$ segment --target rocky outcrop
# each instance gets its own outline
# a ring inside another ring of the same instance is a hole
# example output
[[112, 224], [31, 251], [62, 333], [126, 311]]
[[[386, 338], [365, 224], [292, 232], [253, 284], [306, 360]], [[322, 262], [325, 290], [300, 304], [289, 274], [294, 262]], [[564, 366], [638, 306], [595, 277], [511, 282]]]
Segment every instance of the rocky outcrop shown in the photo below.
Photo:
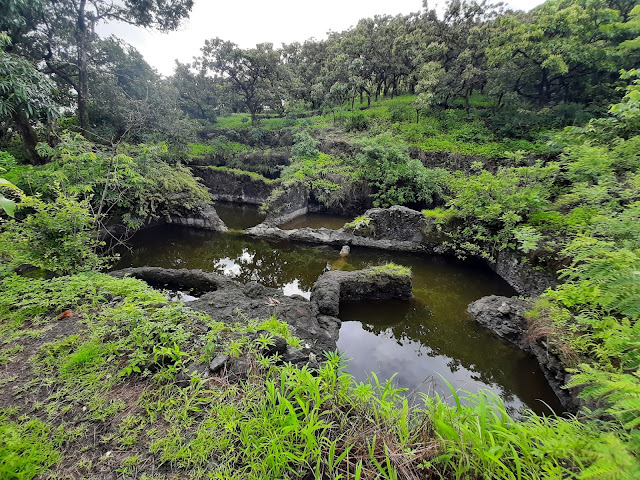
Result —
[[548, 346], [541, 340], [533, 341], [527, 337], [528, 327], [525, 312], [531, 309], [531, 304], [516, 297], [506, 297], [493, 295], [484, 297], [468, 305], [468, 312], [477, 322], [488, 328], [504, 339], [535, 356], [547, 380], [564, 407], [571, 412], [576, 412], [581, 404], [577, 397], [578, 392], [574, 389], [566, 389], [562, 388], [567, 382], [570, 376], [566, 371], [565, 367], [559, 357], [549, 350]]
[[292, 329], [292, 333], [300, 338], [305, 346], [302, 351], [306, 353], [312, 352], [319, 356], [326, 351], [335, 351], [339, 325], [331, 325], [325, 318], [322, 324], [317, 317], [316, 311], [308, 300], [299, 296], [286, 297], [280, 289], [269, 288], [252, 281], [245, 285], [222, 275], [197, 270], [179, 269], [168, 269], [157, 267], [138, 267], [111, 272], [111, 275], [121, 278], [128, 275], [145, 281], [154, 287], [172, 289], [197, 293], [199, 297], [189, 303], [189, 307], [206, 313], [216, 320], [234, 324], [250, 318], [268, 318], [275, 314], [277, 318], [289, 324]]
[[309, 191], [308, 187], [303, 181], [285, 185], [273, 192], [268, 202], [268, 211], [266, 219], [263, 223], [265, 226], [276, 227], [308, 212]]
[[470, 304], [467, 310], [472, 317], [480, 324], [490, 329], [498, 335], [519, 347], [526, 350], [529, 346], [525, 336], [527, 329], [527, 323], [525, 317], [525, 312], [531, 308], [531, 304], [516, 297], [506, 297], [493, 295], [484, 297]]
[[218, 274], [191, 269], [168, 269], [160, 267], [154, 267], [149, 266], [143, 267], [128, 268], [111, 272], [109, 274], [120, 279], [128, 276], [142, 280], [155, 288], [164, 289], [187, 291], [197, 294], [203, 294], [211, 291], [215, 291], [231, 284], [232, 280], [224, 276]]
[[192, 213], [185, 215], [172, 215], [167, 223], [172, 223], [185, 226], [207, 230], [221, 232], [225, 232], [229, 229], [220, 218], [217, 213], [214, 207], [210, 205], [206, 205], [197, 213]]
[[219, 200], [252, 204], [261, 204], [268, 199], [274, 189], [278, 186], [279, 182], [267, 179], [257, 174], [234, 169], [229, 169], [222, 167], [194, 167], [194, 171], [215, 198]]
[[[443, 255], [454, 255], [454, 251], [447, 245], [445, 236], [440, 230], [434, 219], [425, 217], [422, 213], [402, 206], [395, 206], [388, 208], [375, 208], [367, 210], [365, 214], [339, 230], [305, 228], [288, 230], [283, 230], [277, 227], [284, 222], [277, 218], [248, 229], [245, 233], [257, 237], [340, 246], [345, 245]], [[537, 268], [520, 254], [512, 250], [502, 250], [492, 262], [484, 258], [478, 258], [484, 262], [513, 287], [519, 294], [538, 295], [549, 287], [557, 284], [555, 277], [547, 270]]]
[[363, 216], [346, 225], [344, 230], [357, 236], [366, 237], [381, 240], [388, 240], [417, 243], [426, 242], [432, 243], [442, 238], [432, 238], [432, 233], [427, 227], [427, 220], [421, 212], [402, 206], [393, 206], [389, 208], [375, 208], [367, 210]]
[[344, 300], [371, 300], [404, 299], [412, 298], [412, 277], [411, 272], [408, 268], [390, 264], [356, 271], [330, 271], [321, 275], [312, 288], [311, 300], [320, 315], [338, 317], [340, 302]]
[[[200, 297], [188, 303], [190, 308], [204, 312], [219, 321], [233, 324], [252, 318], [268, 318], [273, 315], [290, 325], [293, 334], [303, 341], [303, 348], [299, 350], [280, 345], [282, 358], [293, 363], [300, 363], [312, 353], [320, 357], [326, 352], [335, 351], [341, 322], [337, 317], [341, 300], [412, 298], [411, 271], [402, 266], [386, 265], [353, 272], [332, 271], [323, 274], [314, 285], [310, 301], [300, 296], [285, 296], [281, 289], [268, 288], [256, 282], [243, 284], [222, 275], [196, 270], [149, 267], [129, 268], [112, 272], [113, 276], [120, 278], [131, 276], [145, 281], [154, 287], [193, 292]], [[221, 357], [210, 367], [211, 371], [221, 368], [226, 360]]]
[[283, 230], [275, 226], [271, 226], [265, 222], [257, 226], [247, 229], [245, 233], [257, 237], [295, 241], [338, 246], [349, 245], [383, 249], [388, 250], [431, 253], [446, 253], [448, 249], [440, 245], [428, 245], [417, 242], [380, 239], [359, 236], [346, 232], [342, 229], [338, 230], [334, 230], [325, 228], [306, 228], [287, 230]]
[[448, 254], [450, 249], [441, 243], [441, 235], [425, 218], [421, 213], [402, 206], [394, 206], [388, 209], [376, 208], [368, 210], [365, 214], [339, 230], [335, 230], [324, 228], [306, 228], [287, 230], [280, 229], [276, 226], [284, 223], [281, 218], [272, 219], [245, 231], [247, 234], [258, 237], [341, 246], [345, 245], [358, 246], [400, 251], [421, 252], [432, 254]]

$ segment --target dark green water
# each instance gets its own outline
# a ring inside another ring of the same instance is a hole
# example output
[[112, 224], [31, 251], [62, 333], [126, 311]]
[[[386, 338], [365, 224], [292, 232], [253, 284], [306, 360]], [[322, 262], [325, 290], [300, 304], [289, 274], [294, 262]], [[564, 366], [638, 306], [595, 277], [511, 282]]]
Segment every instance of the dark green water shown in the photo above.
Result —
[[385, 380], [398, 371], [395, 381], [399, 386], [428, 393], [448, 394], [439, 373], [456, 387], [475, 392], [480, 388], [490, 389], [500, 395], [514, 411], [529, 407], [538, 412], [546, 412], [542, 399], [558, 412], [562, 409], [534, 359], [500, 340], [487, 330], [475, 324], [465, 311], [471, 301], [490, 294], [513, 295], [513, 290], [494, 273], [483, 267], [442, 258], [353, 247], [350, 255], [344, 259], [339, 256], [339, 248], [260, 240], [237, 233], [220, 234], [174, 226], [166, 226], [144, 231], [134, 237], [132, 252], [123, 252], [118, 267], [151, 265], [172, 268], [198, 268], [228, 275], [244, 282], [254, 280], [271, 287], [281, 287], [287, 295], [297, 293], [309, 297], [312, 285], [321, 273], [330, 269], [356, 269], [392, 261], [412, 268], [415, 299], [410, 301], [360, 302], [341, 305], [340, 317], [343, 321], [338, 347], [351, 361], [346, 369], [358, 379], [365, 379], [368, 373], [375, 370], [380, 380]]
[[214, 207], [220, 218], [230, 230], [243, 230], [260, 224], [266, 216], [260, 212], [258, 205], [242, 204], [237, 204], [229, 202], [216, 202]]
[[317, 213], [308, 213], [305, 215], [299, 216], [280, 226], [281, 229], [288, 230], [307, 227], [314, 228], [322, 228], [322, 227], [336, 230], [342, 228], [346, 222], [347, 223], [353, 220], [353, 217], [341, 215], [328, 215]]

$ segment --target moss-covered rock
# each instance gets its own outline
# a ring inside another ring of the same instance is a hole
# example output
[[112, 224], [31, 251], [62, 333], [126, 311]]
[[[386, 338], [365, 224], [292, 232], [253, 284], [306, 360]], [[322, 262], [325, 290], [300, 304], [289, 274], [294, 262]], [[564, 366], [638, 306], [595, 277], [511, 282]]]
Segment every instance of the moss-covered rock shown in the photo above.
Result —
[[407, 299], [412, 297], [412, 274], [409, 268], [393, 264], [388, 264], [355, 271], [329, 271], [320, 276], [312, 288], [311, 301], [320, 314], [337, 317], [339, 313], [339, 305], [342, 300], [370, 300]]

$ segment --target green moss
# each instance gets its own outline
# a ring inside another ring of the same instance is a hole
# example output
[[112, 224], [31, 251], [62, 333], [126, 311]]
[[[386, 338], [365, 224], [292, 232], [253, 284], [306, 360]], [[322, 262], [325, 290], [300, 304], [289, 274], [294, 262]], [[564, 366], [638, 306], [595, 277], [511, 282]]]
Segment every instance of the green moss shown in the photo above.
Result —
[[209, 169], [217, 171], [223, 171], [231, 174], [237, 176], [244, 176], [252, 179], [253, 180], [263, 182], [269, 184], [278, 183], [281, 181], [278, 179], [269, 179], [257, 173], [243, 170], [239, 169], [231, 168], [220, 166], [210, 166]]
[[396, 277], [409, 277], [413, 274], [410, 268], [392, 263], [388, 263], [380, 266], [369, 267], [362, 272], [371, 275], [384, 275]]
[[422, 210], [422, 214], [427, 218], [436, 219], [438, 220], [445, 219], [452, 217], [453, 213], [450, 209], [436, 208], [434, 209], [430, 209]]

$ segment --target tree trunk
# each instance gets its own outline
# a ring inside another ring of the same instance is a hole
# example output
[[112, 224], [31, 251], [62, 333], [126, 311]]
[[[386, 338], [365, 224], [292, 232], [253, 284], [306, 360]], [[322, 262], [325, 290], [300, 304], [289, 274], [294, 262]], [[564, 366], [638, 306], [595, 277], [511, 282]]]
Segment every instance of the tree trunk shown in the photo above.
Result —
[[29, 158], [29, 162], [33, 165], [43, 165], [46, 161], [37, 152], [36, 147], [38, 140], [37, 134], [29, 122], [25, 113], [18, 109], [12, 115], [12, 119], [15, 126], [23, 141], [23, 144]]
[[89, 41], [85, 14], [86, 0], [81, 0], [78, 10], [78, 14], [77, 25], [78, 31], [76, 40], [77, 44], [78, 90], [77, 94], [78, 108], [78, 118], [81, 129], [85, 132], [89, 133], [88, 102], [88, 57]]
[[416, 124], [420, 123], [419, 122], [420, 114], [420, 110], [418, 109], [416, 109]]
[[257, 122], [256, 110], [254, 107], [250, 107], [251, 123], [252, 126], [256, 126]]
[[543, 107], [544, 106], [547, 94], [546, 93], [546, 89], [548, 82], [547, 77], [547, 73], [546, 69], [542, 69], [542, 77], [539, 84], [538, 89], [538, 95], [539, 107]]

